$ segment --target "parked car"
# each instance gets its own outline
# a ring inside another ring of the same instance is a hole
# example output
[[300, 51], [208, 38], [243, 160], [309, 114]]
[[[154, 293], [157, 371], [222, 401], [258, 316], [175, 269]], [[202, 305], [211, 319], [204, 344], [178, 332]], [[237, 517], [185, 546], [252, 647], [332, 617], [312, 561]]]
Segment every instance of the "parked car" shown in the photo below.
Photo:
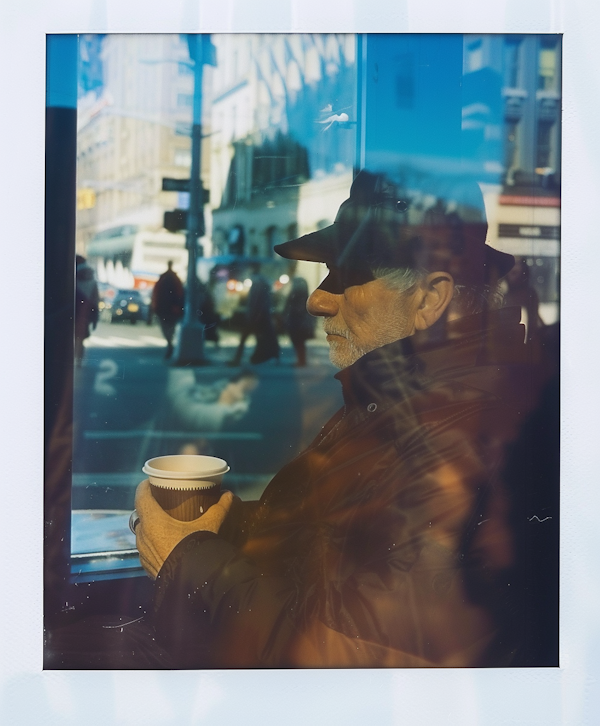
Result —
[[140, 294], [142, 299], [144, 316], [144, 320], [146, 321], [147, 325], [151, 325], [153, 321], [152, 298], [152, 288], [145, 287], [147, 288], [140, 289]]
[[111, 321], [114, 322], [118, 320], [129, 320], [133, 325], [139, 320], [144, 320], [147, 316], [147, 307], [144, 303], [142, 296], [138, 290], [127, 290], [121, 289], [117, 291], [112, 304], [111, 315]]
[[115, 296], [118, 289], [108, 283], [98, 282], [98, 287], [100, 299], [99, 302], [99, 306], [100, 320], [106, 322], [110, 322], [112, 318], [111, 313], [114, 304]]

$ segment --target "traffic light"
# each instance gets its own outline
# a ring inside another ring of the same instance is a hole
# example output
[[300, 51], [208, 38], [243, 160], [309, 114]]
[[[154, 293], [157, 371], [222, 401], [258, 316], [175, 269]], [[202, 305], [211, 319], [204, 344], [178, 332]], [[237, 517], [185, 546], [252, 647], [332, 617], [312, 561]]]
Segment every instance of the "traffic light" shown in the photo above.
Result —
[[194, 61], [213, 66], [217, 66], [216, 48], [212, 42], [209, 34], [188, 34], [187, 39], [190, 58]]
[[188, 210], [176, 209], [174, 210], [165, 212], [163, 226], [170, 232], [176, 232], [187, 229], [188, 223]]
[[96, 204], [96, 194], [94, 190], [90, 188], [81, 188], [77, 190], [77, 210], [92, 209]]

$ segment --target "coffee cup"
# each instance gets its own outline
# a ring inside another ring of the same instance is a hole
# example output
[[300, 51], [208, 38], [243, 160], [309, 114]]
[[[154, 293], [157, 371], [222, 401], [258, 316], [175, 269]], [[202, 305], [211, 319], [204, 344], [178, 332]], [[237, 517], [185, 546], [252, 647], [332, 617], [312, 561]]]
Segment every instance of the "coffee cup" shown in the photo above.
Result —
[[201, 516], [209, 507], [218, 502], [221, 494], [221, 483], [223, 475], [230, 469], [225, 460], [216, 457], [197, 455], [171, 455], [152, 458], [146, 462], [142, 470], [148, 477], [154, 498], [167, 514], [180, 521], [191, 521]]

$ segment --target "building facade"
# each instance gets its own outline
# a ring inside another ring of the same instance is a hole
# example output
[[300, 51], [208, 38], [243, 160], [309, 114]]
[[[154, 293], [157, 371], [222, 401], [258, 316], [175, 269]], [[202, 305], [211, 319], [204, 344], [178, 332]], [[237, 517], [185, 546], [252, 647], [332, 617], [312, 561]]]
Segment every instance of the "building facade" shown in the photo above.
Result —
[[[114, 283], [133, 287], [132, 259], [137, 251], [132, 248], [132, 235], [142, 232], [163, 234], [157, 240], [165, 242], [160, 249], [167, 247], [170, 239], [163, 229], [164, 212], [187, 204], [186, 194], [162, 191], [162, 177], [188, 178], [191, 160], [191, 119], [193, 95], [193, 68], [185, 39], [178, 35], [106, 35], [99, 40], [97, 35], [81, 39], [80, 99], [78, 108], [77, 179], [78, 188], [77, 249], [83, 255], [91, 254], [99, 266], [100, 278], [104, 276], [101, 268], [120, 270]], [[165, 269], [169, 252], [167, 248], [160, 254], [157, 249], [140, 271], [155, 277]], [[176, 235], [172, 243], [184, 246], [184, 235]], [[95, 79], [90, 81], [86, 66], [93, 66]], [[178, 272], [186, 273], [180, 264]]]
[[562, 39], [560, 35], [466, 35], [464, 39], [464, 73], [466, 82], [473, 81], [478, 77], [492, 77], [501, 84], [501, 103], [497, 109], [488, 107], [478, 119], [476, 110], [463, 116], [463, 125], [472, 124], [485, 139], [495, 138], [501, 142], [490, 155], [490, 160], [499, 162], [500, 173], [497, 182], [483, 185], [488, 216], [490, 244], [521, 258], [530, 269], [530, 280], [540, 300], [540, 314], [545, 323], [556, 322], [559, 312], [561, 145], [561, 61]]
[[[338, 207], [347, 196], [355, 163], [356, 129], [356, 39], [354, 35], [332, 34], [259, 35], [213, 35], [218, 62], [212, 82], [211, 126], [213, 133], [211, 148], [210, 183], [213, 252], [220, 255], [234, 253], [265, 259], [272, 258], [274, 245], [331, 223]], [[313, 286], [319, 283], [323, 272], [299, 263], [302, 273]]]

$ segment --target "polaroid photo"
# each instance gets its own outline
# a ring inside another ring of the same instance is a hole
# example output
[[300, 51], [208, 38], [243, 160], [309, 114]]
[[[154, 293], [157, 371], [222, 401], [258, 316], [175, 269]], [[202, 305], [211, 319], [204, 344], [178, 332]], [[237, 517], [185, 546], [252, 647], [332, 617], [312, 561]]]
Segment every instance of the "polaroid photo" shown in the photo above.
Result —
[[[435, 23], [411, 2], [393, 10], [389, 28], [357, 5], [351, 18], [339, 19], [335, 3], [319, 23], [314, 5], [279, 7], [273, 16], [231, 3], [218, 17], [192, 3], [181, 3], [178, 21], [160, 5], [142, 16], [94, 2], [70, 19], [68, 3], [56, 3], [56, 18], [39, 18], [27, 77], [46, 104], [45, 123], [25, 112], [25, 157], [37, 158], [29, 260], [37, 282], [10, 330], [23, 345], [10, 409], [45, 433], [44, 466], [30, 456], [31, 440], [20, 434], [10, 478], [44, 482], [44, 494], [27, 508], [44, 520], [44, 543], [17, 524], [23, 555], [38, 571], [17, 599], [19, 618], [8, 639], [18, 656], [6, 670], [4, 708], [14, 723], [49, 709], [69, 724], [96, 717], [98, 721], [253, 718], [356, 722], [370, 715], [391, 723], [575, 722], [591, 712], [584, 685], [595, 669], [585, 629], [595, 630], [591, 599], [593, 516], [587, 422], [593, 398], [581, 385], [587, 340], [570, 286], [594, 267], [585, 214], [594, 185], [585, 143], [593, 103], [576, 82], [588, 38], [565, 8], [543, 3], [524, 18], [511, 3], [477, 17], [450, 17], [441, 6]], [[39, 350], [44, 329], [44, 388]], [[25, 310], [34, 322], [22, 335]]]

